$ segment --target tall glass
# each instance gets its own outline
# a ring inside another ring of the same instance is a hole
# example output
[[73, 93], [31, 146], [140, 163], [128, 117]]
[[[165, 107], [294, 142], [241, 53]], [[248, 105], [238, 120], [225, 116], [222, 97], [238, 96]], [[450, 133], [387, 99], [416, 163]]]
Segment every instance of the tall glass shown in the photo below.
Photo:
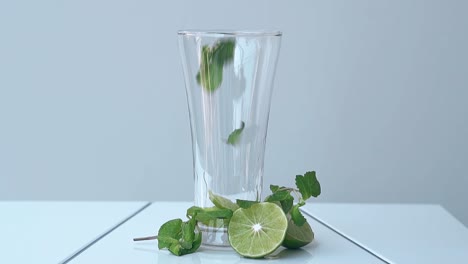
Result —
[[[264, 156], [271, 98], [276, 65], [279, 53], [282, 32], [220, 31], [202, 31], [186, 30], [178, 32], [179, 46], [183, 67], [191, 130], [195, 187], [194, 194], [195, 205], [201, 207], [210, 207], [215, 206], [210, 199], [210, 193], [228, 198], [234, 202], [238, 199], [251, 200], [260, 200], [261, 196], [264, 162]], [[203, 245], [228, 246], [227, 232], [223, 220], [200, 224], [200, 229], [203, 233]]]

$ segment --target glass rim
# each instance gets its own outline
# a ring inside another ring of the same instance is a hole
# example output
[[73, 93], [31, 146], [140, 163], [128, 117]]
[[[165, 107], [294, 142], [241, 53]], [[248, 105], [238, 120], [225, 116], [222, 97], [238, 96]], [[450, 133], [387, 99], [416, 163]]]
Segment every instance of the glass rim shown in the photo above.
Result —
[[186, 30], [178, 30], [177, 33], [178, 35], [187, 36], [197, 36], [199, 37], [204, 36], [208, 37], [229, 36], [234, 36], [257, 37], [278, 37], [282, 36], [282, 32], [277, 30], [204, 30], [188, 29]]

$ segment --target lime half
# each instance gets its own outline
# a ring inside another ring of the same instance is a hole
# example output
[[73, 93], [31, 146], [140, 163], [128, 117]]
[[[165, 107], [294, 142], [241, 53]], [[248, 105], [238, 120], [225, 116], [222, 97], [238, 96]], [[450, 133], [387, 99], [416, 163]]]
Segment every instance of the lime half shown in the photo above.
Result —
[[277, 249], [282, 243], [285, 237], [288, 225], [288, 221], [286, 216], [281, 208], [275, 204], [267, 202], [254, 204], [247, 209], [241, 208], [235, 211], [230, 221], [228, 228], [228, 234], [230, 243], [234, 250], [243, 256], [253, 258], [259, 258], [268, 255]]
[[284, 240], [282, 244], [284, 247], [292, 249], [296, 249], [304, 246], [310, 243], [314, 238], [314, 234], [308, 222], [305, 222], [302, 226], [298, 226], [291, 220], [289, 220], [288, 225], [287, 232]]

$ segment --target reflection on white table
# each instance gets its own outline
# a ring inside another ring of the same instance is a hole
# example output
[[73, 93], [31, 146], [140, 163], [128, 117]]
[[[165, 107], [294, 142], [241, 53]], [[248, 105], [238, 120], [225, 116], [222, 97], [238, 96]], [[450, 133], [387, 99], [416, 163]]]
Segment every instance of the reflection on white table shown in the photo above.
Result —
[[468, 263], [468, 229], [439, 205], [369, 204], [311, 204], [303, 207], [305, 211], [357, 243], [361, 245], [388, 262], [402, 264], [422, 263], [426, 264], [435, 263]]
[[[166, 250], [158, 250], [156, 241], [133, 242], [131, 238], [144, 236], [155, 235], [162, 224], [169, 219], [180, 218], [185, 219], [186, 209], [190, 207], [193, 203], [171, 202], [156, 202], [115, 230], [73, 259], [69, 263], [137, 263], [141, 264], [148, 263], [154, 264], [159, 263], [163, 264], [172, 263], [204, 263], [208, 264], [253, 263], [258, 264], [259, 261], [241, 257], [231, 249], [217, 250], [203, 247], [196, 253], [179, 257], [173, 256]], [[310, 244], [300, 250], [287, 250], [283, 248], [276, 252], [276, 256], [266, 261], [269, 263], [283, 263], [290, 264], [295, 263], [302, 264], [309, 263], [313, 264], [338, 263], [384, 263], [375, 257], [314, 220], [308, 218], [317, 238]]]
[[0, 221], [0, 263], [48, 263], [60, 263], [102, 235], [145, 206], [148, 202], [0, 202], [0, 210], [1, 214]]

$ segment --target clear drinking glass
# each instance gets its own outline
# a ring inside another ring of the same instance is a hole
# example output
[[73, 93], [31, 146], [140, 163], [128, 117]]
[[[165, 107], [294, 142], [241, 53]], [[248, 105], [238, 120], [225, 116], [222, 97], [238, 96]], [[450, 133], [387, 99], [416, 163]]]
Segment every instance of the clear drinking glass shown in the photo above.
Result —
[[[281, 41], [281, 31], [210, 31], [184, 30], [178, 32], [179, 46], [183, 67], [191, 130], [195, 187], [194, 194], [195, 205], [201, 207], [214, 207], [209, 198], [209, 192], [228, 198], [235, 203], [236, 199], [253, 200], [260, 200], [261, 196], [265, 147], [271, 98], [276, 65]], [[223, 220], [200, 224], [204, 245], [228, 246], [227, 231]]]

